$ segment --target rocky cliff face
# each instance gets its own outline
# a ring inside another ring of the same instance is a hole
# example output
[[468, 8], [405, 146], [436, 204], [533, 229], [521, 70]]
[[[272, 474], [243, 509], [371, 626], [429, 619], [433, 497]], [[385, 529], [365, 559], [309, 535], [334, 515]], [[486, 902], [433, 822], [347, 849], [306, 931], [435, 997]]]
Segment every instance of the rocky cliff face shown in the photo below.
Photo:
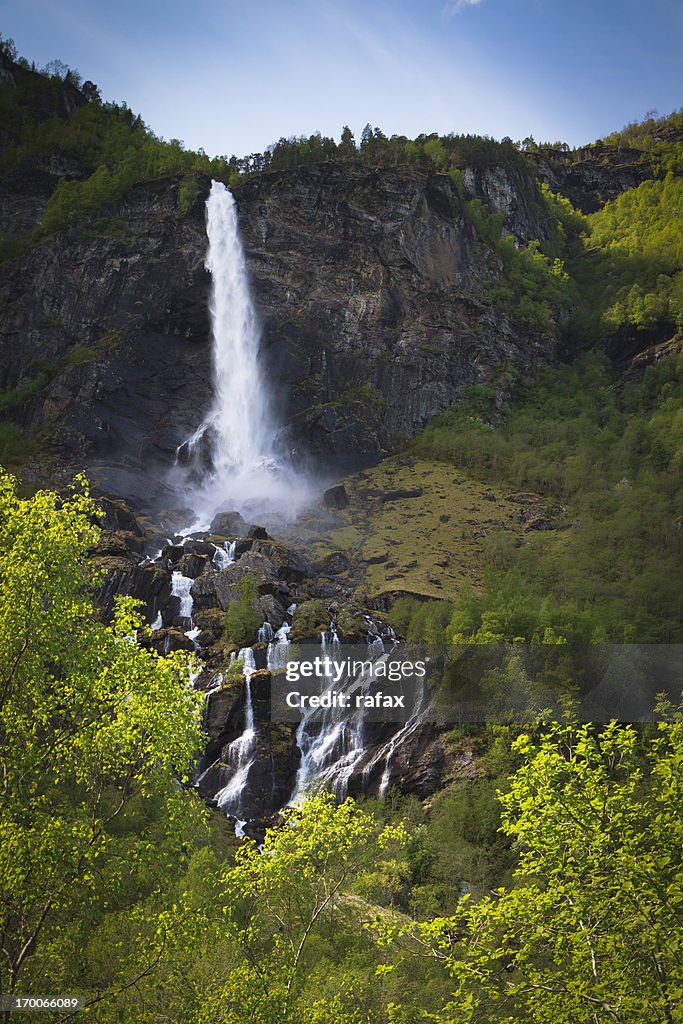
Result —
[[[411, 437], [429, 418], [453, 402], [467, 385], [485, 380], [495, 365], [508, 360], [528, 372], [552, 354], [555, 339], [516, 329], [508, 318], [482, 299], [483, 287], [496, 281], [500, 268], [490, 248], [479, 241], [451, 179], [445, 176], [401, 169], [376, 171], [331, 162], [285, 175], [267, 175], [244, 184], [237, 193], [242, 231], [250, 261], [271, 372], [279, 387], [289, 434], [296, 446], [302, 442], [320, 459], [342, 463], [375, 456], [387, 450], [395, 437]], [[533, 203], [535, 188], [531, 181], [513, 181], [502, 168], [493, 168], [488, 182], [473, 173], [470, 180], [473, 195], [484, 193], [506, 216], [509, 228], [523, 241], [543, 227]]]
[[[446, 175], [402, 169], [371, 170], [357, 165], [326, 163], [292, 172], [267, 174], [242, 184], [236, 191], [240, 223], [262, 324], [266, 365], [286, 428], [282, 443], [335, 468], [375, 459], [398, 437], [409, 437], [470, 385], [487, 379], [495, 365], [508, 360], [528, 374], [553, 354], [557, 336], [522, 329], [481, 295], [497, 279], [501, 270], [493, 248], [478, 239], [453, 182]], [[209, 279], [203, 264], [206, 247], [203, 204], [210, 182], [199, 178], [197, 198], [188, 213], [180, 212], [177, 178], [140, 184], [99, 216], [32, 246], [21, 258], [7, 265], [0, 291], [0, 388], [17, 389], [9, 415], [29, 432], [48, 425], [58, 464], [70, 470], [85, 465], [102, 488], [140, 503], [169, 504], [162, 481], [179, 445], [199, 424], [210, 400]], [[466, 189], [505, 215], [507, 228], [523, 242], [547, 231], [532, 179], [499, 167], [465, 174]], [[44, 209], [43, 177], [76, 172], [55, 160], [50, 168], [35, 169], [36, 178], [8, 175], [2, 185], [17, 201], [23, 231], [39, 222]]]
[[650, 161], [643, 158], [643, 152], [626, 146], [621, 147], [597, 145], [571, 154], [562, 151], [545, 149], [532, 155], [537, 167], [539, 180], [547, 184], [552, 190], [565, 196], [575, 208], [587, 214], [597, 211], [607, 202], [613, 200], [623, 193], [636, 187], [649, 178], [656, 177], [658, 173]]
[[11, 413], [28, 432], [50, 424], [52, 449], [66, 470], [85, 464], [105, 489], [139, 503], [149, 496], [150, 479], [163, 479], [163, 472], [183, 434], [191, 433], [208, 401], [210, 385], [209, 328], [207, 308], [208, 280], [202, 264], [206, 245], [201, 216], [180, 218], [177, 208], [177, 183], [169, 180], [136, 187], [109, 213], [117, 217], [113, 231], [83, 224], [32, 247], [22, 259], [9, 266], [0, 287], [0, 342], [1, 388], [20, 388], [27, 397]]

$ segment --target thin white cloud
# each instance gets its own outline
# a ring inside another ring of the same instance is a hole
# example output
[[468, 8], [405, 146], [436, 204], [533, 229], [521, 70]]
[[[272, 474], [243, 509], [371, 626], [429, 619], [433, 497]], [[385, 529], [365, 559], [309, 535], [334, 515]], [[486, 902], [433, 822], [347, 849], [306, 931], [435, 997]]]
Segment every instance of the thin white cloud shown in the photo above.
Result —
[[479, 5], [483, 0], [449, 0], [444, 9], [444, 13], [447, 15], [455, 14], [467, 8]]

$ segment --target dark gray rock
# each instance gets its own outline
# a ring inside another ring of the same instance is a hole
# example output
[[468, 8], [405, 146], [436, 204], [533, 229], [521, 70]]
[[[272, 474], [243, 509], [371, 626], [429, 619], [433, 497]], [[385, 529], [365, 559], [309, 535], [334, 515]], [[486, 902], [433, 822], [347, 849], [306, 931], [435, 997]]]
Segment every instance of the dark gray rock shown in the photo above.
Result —
[[349, 498], [344, 485], [339, 484], [329, 488], [323, 492], [322, 501], [326, 508], [339, 509], [348, 507], [349, 503]]
[[149, 639], [143, 639], [140, 645], [153, 649], [159, 654], [165, 656], [175, 651], [180, 650], [191, 652], [194, 650], [194, 644], [181, 630], [171, 627], [154, 631]]
[[388, 558], [388, 552], [385, 551], [368, 557], [365, 560], [366, 563], [370, 565], [382, 564], [387, 562]]
[[210, 528], [210, 532], [226, 537], [245, 536], [247, 531], [247, 525], [240, 513], [235, 511], [230, 512], [222, 512], [217, 514], [212, 521]]
[[185, 576], [194, 579], [198, 577], [210, 567], [210, 556], [206, 554], [196, 554], [192, 552], [186, 552], [174, 568]]
[[[132, 566], [128, 568], [114, 568], [109, 572], [100, 589], [97, 599], [104, 618], [108, 621], [112, 616], [116, 595], [132, 596], [143, 602], [145, 613], [149, 621], [153, 620], [159, 611], [163, 609], [169, 601], [171, 593], [171, 573], [158, 563], [146, 563]], [[101, 563], [106, 567], [106, 559]]]
[[343, 573], [349, 570], [352, 564], [349, 558], [342, 552], [333, 552], [313, 566], [316, 575], [333, 576]]
[[380, 499], [382, 503], [386, 503], [395, 501], [406, 500], [422, 496], [424, 490], [420, 487], [414, 488], [407, 488], [388, 491], [381, 494]]

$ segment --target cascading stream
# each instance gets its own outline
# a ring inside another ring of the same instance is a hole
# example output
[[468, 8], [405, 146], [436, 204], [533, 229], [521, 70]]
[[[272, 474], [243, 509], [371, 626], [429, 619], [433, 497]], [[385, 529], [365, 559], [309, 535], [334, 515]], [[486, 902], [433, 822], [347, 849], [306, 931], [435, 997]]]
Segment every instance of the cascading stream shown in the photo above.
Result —
[[253, 648], [245, 648], [239, 652], [238, 660], [242, 662], [245, 681], [245, 722], [243, 732], [228, 747], [228, 766], [233, 772], [228, 782], [216, 795], [217, 804], [224, 812], [238, 817], [243, 809], [243, 799], [250, 769], [253, 763], [257, 739], [251, 685], [251, 678], [256, 670]]

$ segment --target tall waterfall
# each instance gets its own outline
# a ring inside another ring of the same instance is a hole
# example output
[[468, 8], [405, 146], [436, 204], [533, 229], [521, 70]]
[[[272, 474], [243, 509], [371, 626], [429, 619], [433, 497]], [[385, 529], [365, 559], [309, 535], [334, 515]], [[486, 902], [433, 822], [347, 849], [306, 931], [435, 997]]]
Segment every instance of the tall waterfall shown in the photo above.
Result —
[[206, 205], [206, 218], [209, 247], [205, 265], [214, 279], [210, 308], [213, 330], [213, 363], [215, 394], [211, 410], [200, 430], [213, 433], [212, 461], [215, 475], [240, 474], [267, 464], [271, 455], [273, 432], [269, 425], [262, 377], [259, 366], [260, 336], [249, 288], [244, 253], [239, 234], [235, 199], [222, 183], [214, 181]]
[[276, 441], [278, 429], [270, 409], [270, 389], [263, 370], [260, 353], [261, 334], [251, 295], [244, 251], [240, 237], [236, 205], [233, 195], [221, 182], [213, 181], [206, 205], [206, 221], [209, 246], [205, 264], [212, 277], [210, 308], [212, 331], [213, 400], [208, 413], [193, 435], [178, 448], [178, 458], [190, 471], [185, 477], [185, 492], [190, 494], [198, 517], [194, 527], [207, 522], [216, 511], [234, 509], [257, 513], [291, 506], [294, 495], [301, 492], [302, 483], [278, 455]]

